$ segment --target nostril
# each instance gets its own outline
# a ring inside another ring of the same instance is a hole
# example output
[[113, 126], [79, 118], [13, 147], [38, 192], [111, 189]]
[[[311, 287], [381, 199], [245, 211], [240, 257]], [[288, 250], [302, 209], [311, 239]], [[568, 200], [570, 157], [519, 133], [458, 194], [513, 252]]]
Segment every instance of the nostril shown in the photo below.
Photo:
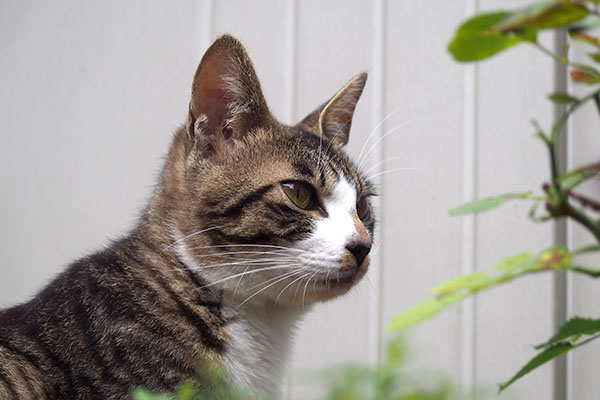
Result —
[[370, 247], [363, 245], [365, 244], [359, 243], [352, 243], [348, 245], [347, 244], [346, 248], [354, 257], [356, 261], [358, 266], [362, 265], [363, 262], [370, 250]]

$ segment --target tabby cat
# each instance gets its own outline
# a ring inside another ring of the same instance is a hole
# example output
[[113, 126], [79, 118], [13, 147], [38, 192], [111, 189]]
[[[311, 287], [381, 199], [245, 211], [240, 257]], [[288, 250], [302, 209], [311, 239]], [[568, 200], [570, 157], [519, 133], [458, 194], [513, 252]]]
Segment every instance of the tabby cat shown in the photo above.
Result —
[[124, 399], [137, 386], [160, 392], [173, 391], [179, 383], [194, 375], [199, 362], [208, 359], [221, 364], [232, 383], [250, 388], [256, 396], [277, 393], [289, 354], [294, 325], [313, 303], [328, 300], [345, 293], [366, 273], [375, 219], [368, 199], [374, 194], [372, 187], [341, 149], [348, 141], [351, 118], [366, 81], [365, 72], [354, 77], [339, 92], [295, 126], [281, 125], [270, 113], [251, 62], [242, 44], [227, 34], [216, 40], [204, 55], [193, 80], [187, 123], [175, 133], [158, 185], [136, 228], [127, 236], [96, 253], [74, 262], [29, 302], [0, 311], [0, 399]]

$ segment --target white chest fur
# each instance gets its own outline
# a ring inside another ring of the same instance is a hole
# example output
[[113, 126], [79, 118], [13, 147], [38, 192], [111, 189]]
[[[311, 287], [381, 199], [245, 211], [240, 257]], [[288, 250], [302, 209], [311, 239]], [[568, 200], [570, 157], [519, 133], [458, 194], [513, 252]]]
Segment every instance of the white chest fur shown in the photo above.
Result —
[[302, 311], [278, 307], [268, 307], [251, 304], [246, 304], [237, 310], [232, 307], [224, 312], [232, 319], [227, 328], [232, 343], [227, 347], [223, 356], [225, 367], [233, 383], [244, 388], [249, 388], [259, 397], [263, 395], [278, 395], [285, 376], [285, 371], [292, 347], [293, 331], [297, 322], [306, 310]]

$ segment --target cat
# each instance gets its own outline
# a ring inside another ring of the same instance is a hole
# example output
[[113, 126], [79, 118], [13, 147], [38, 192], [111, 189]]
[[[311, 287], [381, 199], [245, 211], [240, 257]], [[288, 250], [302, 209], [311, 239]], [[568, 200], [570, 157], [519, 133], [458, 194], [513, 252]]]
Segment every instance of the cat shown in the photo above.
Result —
[[98, 252], [75, 261], [29, 302], [0, 311], [0, 399], [127, 399], [132, 388], [141, 387], [158, 392], [171, 392], [183, 381], [193, 376], [202, 359], [220, 363], [232, 384], [249, 388], [254, 396], [277, 395], [290, 351], [294, 326], [313, 303], [330, 300], [347, 292], [367, 271], [375, 221], [371, 200], [375, 190], [342, 150], [348, 139], [353, 113], [367, 79], [367, 73], [356, 74], [338, 93], [293, 127], [280, 124], [270, 113], [251, 61], [241, 42], [227, 34], [217, 39], [205, 53], [194, 76], [187, 122], [175, 133], [158, 184], [136, 227], [125, 237]]

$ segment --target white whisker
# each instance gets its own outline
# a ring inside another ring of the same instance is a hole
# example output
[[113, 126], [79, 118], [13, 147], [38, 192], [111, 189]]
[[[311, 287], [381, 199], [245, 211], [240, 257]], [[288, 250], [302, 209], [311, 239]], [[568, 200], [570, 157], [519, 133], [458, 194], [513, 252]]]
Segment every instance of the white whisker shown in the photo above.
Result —
[[363, 145], [357, 159], [357, 162], [360, 163], [361, 157], [369, 141], [385, 121], [387, 120], [396, 113], [403, 108], [405, 107], [403, 106], [404, 107], [399, 107], [394, 110], [387, 115], [382, 121], [378, 123], [369, 135]]
[[208, 228], [198, 231], [192, 233], [184, 237], [177, 240], [166, 247], [160, 252], [163, 252], [167, 250], [176, 245], [184, 240], [196, 235], [207, 232], [208, 231], [221, 228], [221, 226], [215, 226]]
[[399, 125], [387, 132], [378, 139], [369, 149], [363, 156], [363, 159], [358, 161], [358, 168], [361, 169], [366, 161], [368, 156], [377, 146], [380, 143], [388, 136], [395, 132], [399, 129], [409, 124], [419, 120], [421, 118], [416, 118], [411, 120], [410, 120]]
[[[240, 308], [241, 307], [247, 302], [251, 299], [270, 287], [288, 278], [288, 276], [284, 276], [284, 277], [279, 279], [265, 287], [250, 296], [236, 307], [236, 309]], [[293, 271], [296, 273], [300, 273], [302, 271]]]

